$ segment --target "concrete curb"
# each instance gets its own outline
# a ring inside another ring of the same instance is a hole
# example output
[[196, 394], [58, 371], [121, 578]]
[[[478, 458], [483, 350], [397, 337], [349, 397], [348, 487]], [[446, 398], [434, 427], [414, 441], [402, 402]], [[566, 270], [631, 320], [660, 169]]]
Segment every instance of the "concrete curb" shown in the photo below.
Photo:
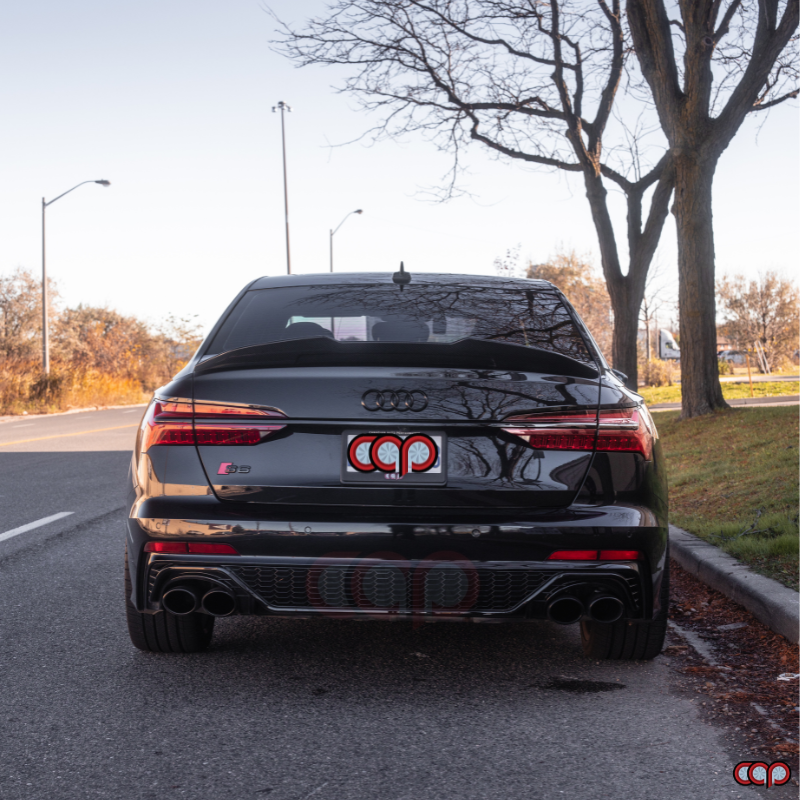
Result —
[[761, 621], [793, 643], [798, 643], [800, 631], [800, 594], [772, 579], [757, 574], [733, 557], [718, 548], [671, 524], [669, 530], [671, 557], [688, 572], [744, 607]]

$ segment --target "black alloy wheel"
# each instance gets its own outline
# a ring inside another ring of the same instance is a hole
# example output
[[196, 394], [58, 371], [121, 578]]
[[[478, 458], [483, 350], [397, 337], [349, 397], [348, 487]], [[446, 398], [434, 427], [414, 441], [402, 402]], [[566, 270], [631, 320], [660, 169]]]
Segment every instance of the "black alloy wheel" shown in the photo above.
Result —
[[646, 622], [636, 622], [623, 619], [613, 623], [601, 623], [591, 620], [582, 620], [580, 624], [582, 646], [585, 655], [593, 658], [615, 660], [651, 660], [661, 653], [666, 635], [669, 605], [669, 552], [667, 551], [660, 593], [661, 609], [657, 618]]
[[162, 610], [154, 614], [140, 613], [130, 600], [132, 589], [128, 564], [127, 545], [125, 551], [124, 578], [126, 613], [129, 634], [133, 645], [143, 651], [161, 653], [187, 653], [200, 652], [207, 649], [212, 639], [215, 617], [197, 612], [178, 616]]

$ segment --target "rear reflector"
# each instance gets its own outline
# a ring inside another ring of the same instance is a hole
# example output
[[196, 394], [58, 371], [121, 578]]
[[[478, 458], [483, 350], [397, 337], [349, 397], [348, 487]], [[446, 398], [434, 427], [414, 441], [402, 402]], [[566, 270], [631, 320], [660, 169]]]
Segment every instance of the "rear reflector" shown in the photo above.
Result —
[[598, 554], [598, 550], [560, 550], [552, 553], [548, 558], [548, 560], [597, 560]]
[[[193, 404], [190, 400], [164, 400], [156, 399], [150, 404], [142, 425], [141, 451], [146, 452], [150, 447], [158, 445], [181, 445], [185, 446], [204, 445], [252, 445], [257, 444], [285, 426], [256, 424], [260, 418], [286, 418], [279, 411], [272, 409], [217, 405], [208, 403]], [[212, 422], [195, 422], [198, 417], [204, 419], [219, 419], [231, 424], [223, 424]]]
[[610, 561], [621, 561], [638, 560], [642, 554], [638, 551], [634, 550], [602, 550], [598, 552], [597, 550], [560, 550], [552, 553], [547, 560], [578, 560], [582, 561], [595, 560]]
[[646, 409], [642, 407], [599, 411], [598, 415], [586, 413], [521, 417], [511, 417], [506, 421], [516, 426], [504, 430], [523, 439], [536, 449], [549, 450], [566, 450], [616, 452], [638, 452], [647, 460], [651, 459], [655, 428]]
[[188, 547], [189, 553], [198, 554], [211, 554], [234, 555], [239, 555], [238, 551], [232, 546], [228, 544], [216, 543], [194, 542], [189, 542]]
[[634, 550], [600, 550], [599, 559], [605, 561], [615, 561], [638, 560], [642, 554], [638, 551]]
[[203, 554], [240, 555], [232, 545], [219, 543], [193, 542], [174, 542], [157, 541], [153, 542], [147, 542], [144, 547], [144, 552], [156, 553], [179, 554]]
[[184, 553], [188, 553], [188, 544], [185, 542], [147, 542], [144, 547], [144, 552], [159, 553], [169, 553], [173, 554]]

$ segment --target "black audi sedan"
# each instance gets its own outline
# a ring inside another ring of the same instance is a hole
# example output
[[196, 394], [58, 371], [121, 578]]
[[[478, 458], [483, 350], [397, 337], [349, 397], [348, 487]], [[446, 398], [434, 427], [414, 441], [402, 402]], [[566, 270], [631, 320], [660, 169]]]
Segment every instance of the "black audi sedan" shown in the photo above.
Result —
[[593, 658], [651, 659], [661, 651], [666, 627], [669, 579], [666, 475], [656, 427], [640, 397], [626, 389], [563, 294], [545, 281], [443, 274], [401, 272], [289, 276], [254, 280], [238, 294], [186, 367], [154, 395], [139, 427], [130, 473], [124, 596], [131, 640], [141, 650], [172, 653], [201, 651], [210, 644], [216, 617], [235, 615], [427, 621], [516, 622], [547, 619], [560, 624], [579, 623], [584, 651]]

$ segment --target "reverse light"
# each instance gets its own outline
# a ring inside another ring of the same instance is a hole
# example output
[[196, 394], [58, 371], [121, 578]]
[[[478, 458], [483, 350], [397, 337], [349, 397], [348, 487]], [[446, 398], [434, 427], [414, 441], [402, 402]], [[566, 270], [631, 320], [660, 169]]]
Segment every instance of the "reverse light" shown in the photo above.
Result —
[[532, 416], [528, 417], [511, 417], [506, 421], [515, 425], [504, 430], [523, 439], [536, 449], [549, 450], [569, 450], [613, 452], [637, 452], [649, 461], [652, 456], [653, 441], [656, 435], [654, 425], [645, 406], [627, 409], [601, 410], [599, 414], [589, 413]]
[[144, 547], [144, 552], [151, 553], [184, 554], [200, 554], [239, 555], [238, 551], [232, 546], [228, 544], [218, 543], [194, 542], [151, 541], [146, 543]]
[[[151, 446], [162, 445], [254, 445], [286, 426], [282, 425], [253, 424], [264, 418], [286, 418], [278, 410], [245, 406], [232, 406], [179, 399], [173, 400], [162, 400], [157, 398], [151, 404], [143, 420], [141, 450], [145, 453]], [[225, 424], [207, 420], [224, 420]]]

